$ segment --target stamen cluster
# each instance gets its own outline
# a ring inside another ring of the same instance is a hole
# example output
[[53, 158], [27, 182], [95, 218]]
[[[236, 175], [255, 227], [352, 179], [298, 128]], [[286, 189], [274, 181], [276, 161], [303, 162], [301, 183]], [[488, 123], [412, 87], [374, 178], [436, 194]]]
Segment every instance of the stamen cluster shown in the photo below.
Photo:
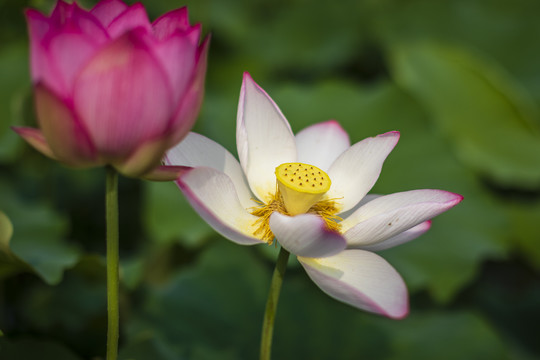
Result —
[[[288, 216], [292, 215], [288, 213], [279, 188], [276, 185], [276, 192], [271, 194], [271, 200], [266, 204], [255, 199], [260, 205], [251, 209], [251, 214], [256, 216], [259, 218], [254, 222], [257, 227], [253, 234], [258, 237], [260, 237], [270, 245], [273, 244], [274, 239], [274, 235], [269, 226], [270, 217], [275, 211]], [[308, 213], [315, 214], [321, 217], [325, 222], [326, 227], [330, 230], [339, 232], [341, 226], [339, 222], [343, 219], [336, 215], [338, 211], [337, 205], [335, 201], [331, 199], [324, 199], [314, 204], [307, 212]]]

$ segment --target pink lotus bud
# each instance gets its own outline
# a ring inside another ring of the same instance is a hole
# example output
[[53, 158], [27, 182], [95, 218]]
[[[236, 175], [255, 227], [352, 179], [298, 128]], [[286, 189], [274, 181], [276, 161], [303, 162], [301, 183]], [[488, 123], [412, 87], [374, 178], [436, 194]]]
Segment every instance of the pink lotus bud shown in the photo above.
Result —
[[209, 37], [200, 45], [201, 25], [190, 26], [186, 7], [165, 14], [150, 24], [142, 3], [128, 6], [119, 0], [102, 0], [90, 11], [82, 10], [76, 3], [70, 4], [60, 0], [49, 17], [31, 9], [26, 12], [30, 36], [31, 58], [31, 73], [35, 91], [35, 100], [39, 129], [23, 127], [15, 128], [16, 132], [43, 154], [71, 166], [80, 167], [111, 165], [126, 176], [168, 179], [175, 177], [175, 173], [159, 167], [163, 153], [184, 138], [195, 122], [202, 101]]

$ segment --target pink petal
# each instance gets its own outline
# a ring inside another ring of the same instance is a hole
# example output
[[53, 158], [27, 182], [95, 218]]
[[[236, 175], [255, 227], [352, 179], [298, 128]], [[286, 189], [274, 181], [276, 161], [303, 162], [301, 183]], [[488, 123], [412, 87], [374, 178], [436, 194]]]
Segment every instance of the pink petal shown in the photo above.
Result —
[[202, 34], [202, 29], [200, 24], [195, 24], [194, 26], [187, 30], [183, 33], [190, 41], [194, 46], [198, 46], [200, 42], [201, 32]]
[[75, 83], [74, 98], [75, 109], [85, 123], [96, 146], [103, 155], [113, 158], [122, 158], [130, 155], [139, 145], [147, 140], [162, 136], [171, 116], [172, 106], [171, 91], [161, 66], [155, 59], [148, 48], [141, 39], [142, 33], [138, 31], [128, 33], [105, 46], [98, 53], [81, 72]]
[[263, 243], [265, 242], [255, 237], [252, 233], [257, 229], [253, 226], [257, 218], [249, 213], [239, 202], [234, 185], [228, 176], [214, 169], [202, 167], [186, 170], [176, 182], [181, 190], [197, 213], [215, 230], [226, 238], [236, 243], [243, 245], [250, 245]]
[[[54, 67], [53, 74], [43, 74], [45, 75], [43, 80], [45, 84], [56, 90], [60, 82], [63, 90], [60, 94], [65, 97], [71, 97], [75, 78], [84, 66], [95, 53], [99, 45], [89, 40], [87, 36], [81, 33], [71, 32], [60, 32], [51, 38], [47, 48], [48, 57], [43, 59], [44, 62], [49, 61]], [[61, 79], [51, 77], [53, 75], [61, 77]]]
[[65, 24], [68, 19], [72, 17], [73, 9], [77, 6], [76, 3], [68, 3], [62, 0], [59, 0], [56, 5], [51, 14], [50, 18], [52, 23], [58, 26]]
[[233, 183], [241, 203], [244, 208], [249, 208], [258, 205], [252, 200], [253, 196], [250, 191], [246, 180], [240, 165], [233, 155], [221, 145], [201, 135], [190, 132], [180, 143], [168, 151], [165, 158], [165, 164], [174, 166], [205, 167], [209, 167], [217, 170], [223, 173], [229, 177]]
[[304, 258], [298, 258], [309, 276], [324, 292], [333, 298], [357, 308], [386, 316], [391, 318], [400, 319], [408, 315], [408, 298], [406, 286], [401, 277], [393, 267], [381, 257], [371, 252], [360, 250], [345, 250], [337, 255], [320, 259]]
[[35, 88], [35, 92], [36, 110], [40, 127], [45, 138], [56, 158], [67, 164], [75, 166], [86, 166], [93, 165], [97, 160], [97, 155], [94, 147], [84, 127], [78, 120], [73, 113], [70, 108], [48, 89], [38, 83]]
[[196, 62], [196, 67], [191, 82], [187, 87], [183, 95], [168, 133], [170, 134], [169, 141], [170, 146], [175, 145], [186, 136], [193, 126], [197, 118], [203, 99], [205, 78], [207, 65], [207, 58], [210, 39], [208, 35], [201, 46]]
[[127, 9], [113, 20], [109, 25], [107, 29], [108, 33], [111, 38], [117, 38], [131, 30], [141, 27], [145, 29], [147, 33], [152, 34], [152, 28], [148, 16], [144, 7], [141, 3], [137, 3]]
[[38, 129], [27, 127], [13, 127], [12, 129], [28, 143], [37, 150], [48, 157], [53, 159], [58, 160], [53, 153], [43, 135], [42, 131]]
[[430, 220], [421, 223], [399, 234], [387, 239], [380, 242], [369, 245], [363, 246], [362, 245], [361, 249], [375, 252], [385, 250], [408, 242], [413, 240], [417, 238], [429, 230], [431, 226], [431, 221]]
[[195, 69], [197, 50], [197, 44], [193, 45], [186, 34], [177, 33], [164, 41], [155, 45], [154, 51], [166, 72], [173, 91], [173, 101], [178, 104], [187, 87], [188, 83], [192, 81]]
[[99, 2], [95, 5], [95, 7], [89, 12], [93, 15], [98, 19], [105, 28], [107, 28], [113, 20], [125, 11], [129, 7], [120, 0], [103, 0]]
[[45, 84], [56, 93], [64, 97], [68, 96], [68, 92], [64, 80], [64, 78], [55, 64], [50, 60], [50, 55], [41, 42], [31, 39], [30, 44], [30, 63], [31, 75], [33, 83], [37, 83], [40, 82]]
[[67, 92], [63, 77], [56, 66], [51, 62], [49, 54], [46, 50], [43, 43], [44, 39], [51, 29], [50, 20], [46, 18], [40, 13], [34, 10], [27, 10], [26, 13], [30, 37], [30, 61], [31, 75], [33, 83], [43, 82], [56, 93], [66, 95]]
[[101, 44], [108, 40], [109, 37], [105, 28], [96, 17], [82, 9], [75, 3], [73, 3], [72, 11], [72, 15], [69, 21], [69, 25], [67, 30], [70, 30], [69, 27], [76, 29], [89, 37], [87, 38], [97, 44]]
[[25, 14], [27, 20], [29, 33], [31, 41], [41, 41], [45, 36], [51, 28], [51, 26], [49, 22], [50, 20], [39, 12], [33, 9], [26, 9]]
[[365, 139], [355, 144], [339, 156], [333, 163], [328, 171], [332, 184], [327, 196], [338, 200], [342, 207], [341, 212], [347, 211], [356, 205], [369, 191], [375, 183], [378, 178], [385, 160], [397, 143], [399, 139], [399, 132], [390, 132], [374, 137]]
[[289, 124], [277, 106], [265, 91], [254, 82], [250, 75], [246, 72], [244, 76], [240, 96], [237, 119], [237, 145], [240, 162], [244, 170], [253, 193], [260, 199], [264, 201], [268, 200], [269, 194], [275, 192], [276, 181], [275, 174], [275, 168], [281, 164], [296, 161], [296, 146], [294, 137]]
[[161, 16], [153, 22], [154, 34], [157, 39], [161, 40], [165, 39], [179, 31], [184, 32], [191, 28], [190, 27], [187, 7], [183, 7], [178, 9], [171, 11]]
[[328, 121], [312, 125], [302, 130], [296, 134], [296, 143], [298, 155], [298, 161], [304, 163], [314, 165], [325, 171], [327, 171], [338, 156], [350, 147], [350, 141], [347, 132], [342, 128], [338, 122], [334, 120]]
[[318, 258], [335, 255], [345, 249], [347, 244], [344, 238], [338, 233], [331, 231], [327, 228], [323, 219], [319, 216], [312, 214], [302, 214], [293, 217], [274, 212], [270, 218], [270, 227], [276, 238], [283, 247], [290, 252], [298, 256]]
[[436, 216], [458, 204], [463, 199], [462, 195], [440, 190], [424, 189], [397, 193], [379, 197], [367, 203], [341, 222], [343, 233], [350, 247], [361, 247], [381, 242]]
[[[47, 19], [49, 25], [48, 31], [59, 32], [67, 31], [69, 32], [78, 31], [88, 35], [91, 40], [98, 43], [101, 43], [106, 40], [108, 36], [102, 24], [91, 14], [78, 6], [76, 2], [69, 4], [63, 1], [59, 1], [52, 13], [50, 19]], [[42, 40], [45, 38], [46, 33], [43, 33]]]
[[56, 93], [64, 97], [70, 97], [73, 79], [76, 74], [94, 53], [98, 46], [106, 41], [108, 37], [102, 26], [89, 14], [73, 4], [70, 8], [69, 12], [74, 18], [62, 19], [64, 25], [50, 27], [45, 18], [40, 14], [34, 11], [27, 11], [31, 41], [31, 63], [32, 77], [34, 82], [42, 81]]

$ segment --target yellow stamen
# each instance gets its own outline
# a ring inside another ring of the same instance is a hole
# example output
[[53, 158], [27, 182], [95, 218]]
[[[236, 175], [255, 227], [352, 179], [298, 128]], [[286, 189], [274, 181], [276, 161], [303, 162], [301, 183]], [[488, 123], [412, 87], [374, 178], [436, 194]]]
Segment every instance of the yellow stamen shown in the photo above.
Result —
[[276, 191], [271, 197], [270, 201], [266, 204], [256, 200], [261, 206], [252, 208], [251, 214], [259, 217], [254, 224], [258, 227], [254, 234], [256, 236], [260, 236], [260, 238], [268, 243], [269, 245], [273, 243], [274, 235], [271, 230], [269, 224], [269, 220], [271, 215], [276, 211], [283, 214], [288, 215], [278, 189]]
[[[341, 227], [339, 223], [342, 219], [336, 215], [338, 211], [336, 202], [332, 199], [321, 199], [329, 189], [331, 184], [328, 174], [314, 166], [300, 163], [287, 163], [279, 166], [276, 171], [277, 184], [275, 194], [269, 194], [270, 200], [266, 204], [258, 201], [259, 207], [252, 208], [251, 214], [258, 217], [254, 224], [258, 228], [253, 234], [272, 245], [274, 236], [269, 225], [269, 220], [272, 213], [276, 211], [285, 215], [292, 216], [302, 213], [311, 213], [320, 216], [325, 222], [326, 227], [330, 230], [338, 232]], [[292, 214], [290, 208], [295, 209], [303, 208], [306, 210]], [[288, 200], [286, 201], [283, 192], [287, 192]], [[299, 207], [294, 201], [299, 201], [301, 205]], [[291, 183], [296, 185], [288, 185], [287, 180]], [[298, 180], [301, 180], [302, 186]], [[287, 185], [281, 183], [283, 182], [287, 183]], [[292, 177], [293, 181], [289, 181]]]
[[307, 212], [314, 204], [321, 200], [324, 194], [330, 189], [331, 183], [328, 175], [323, 171], [315, 166], [301, 163], [284, 163], [277, 167], [275, 172], [278, 183], [279, 190], [281, 193], [288, 213], [293, 216]]

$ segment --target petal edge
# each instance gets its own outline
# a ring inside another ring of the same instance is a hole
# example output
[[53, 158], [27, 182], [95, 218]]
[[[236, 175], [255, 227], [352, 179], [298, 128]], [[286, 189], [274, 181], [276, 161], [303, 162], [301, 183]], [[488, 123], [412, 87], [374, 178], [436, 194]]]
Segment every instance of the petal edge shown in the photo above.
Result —
[[265, 243], [265, 242], [253, 236], [254, 229], [253, 224], [257, 218], [246, 211], [240, 203], [232, 182], [228, 176], [214, 169], [205, 167], [199, 167], [197, 168], [192, 168], [184, 172], [176, 182], [178, 186], [197, 213], [215, 230], [226, 238], [240, 245], [251, 245]]
[[276, 181], [274, 173], [276, 167], [283, 163], [296, 161], [297, 157], [295, 139], [289, 124], [279, 108], [266, 92], [252, 79], [246, 71], [243, 78], [237, 114], [237, 130], [236, 134], [239, 159], [252, 191], [260, 200], [268, 200], [269, 194], [275, 191]]
[[404, 318], [408, 313], [408, 298], [407, 289], [403, 280], [397, 271], [387, 262], [375, 253], [362, 250], [345, 250], [339, 254], [331, 257], [319, 259], [298, 258], [308, 275], [323, 292], [335, 299], [357, 308], [396, 319]]

